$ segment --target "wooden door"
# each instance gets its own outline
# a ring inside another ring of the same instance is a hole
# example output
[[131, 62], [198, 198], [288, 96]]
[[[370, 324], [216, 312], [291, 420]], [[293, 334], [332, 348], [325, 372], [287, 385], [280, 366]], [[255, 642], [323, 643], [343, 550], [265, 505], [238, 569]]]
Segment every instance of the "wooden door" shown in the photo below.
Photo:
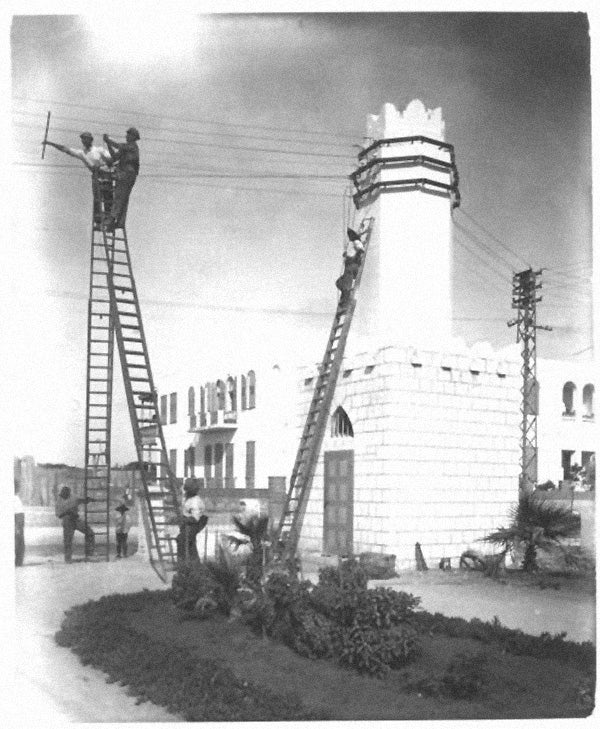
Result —
[[353, 553], [353, 479], [354, 451], [350, 450], [343, 451], [332, 451], [324, 453], [324, 530], [323, 537], [324, 553], [330, 555], [345, 556]]

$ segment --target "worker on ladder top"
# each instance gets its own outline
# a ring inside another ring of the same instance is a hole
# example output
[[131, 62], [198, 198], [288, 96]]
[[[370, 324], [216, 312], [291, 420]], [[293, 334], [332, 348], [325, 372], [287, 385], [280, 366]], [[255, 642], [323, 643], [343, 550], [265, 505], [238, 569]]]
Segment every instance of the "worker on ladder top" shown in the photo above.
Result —
[[116, 160], [114, 199], [106, 229], [111, 231], [117, 228], [124, 228], [129, 198], [139, 172], [139, 148], [136, 142], [140, 140], [140, 134], [134, 126], [126, 130], [126, 143], [117, 142], [106, 134], [102, 135], [112, 157]]
[[92, 174], [93, 209], [94, 225], [99, 226], [102, 221], [103, 213], [109, 213], [112, 207], [112, 176], [111, 169], [114, 160], [106, 147], [93, 145], [93, 135], [88, 131], [83, 131], [80, 136], [82, 144], [82, 150], [49, 141], [44, 143], [58, 150], [83, 162]]
[[347, 232], [347, 241], [343, 255], [344, 263], [344, 270], [342, 274], [336, 281], [336, 287], [341, 291], [340, 302], [340, 306], [347, 306], [353, 286], [361, 264], [365, 249], [362, 239], [364, 231], [359, 233], [348, 227]]

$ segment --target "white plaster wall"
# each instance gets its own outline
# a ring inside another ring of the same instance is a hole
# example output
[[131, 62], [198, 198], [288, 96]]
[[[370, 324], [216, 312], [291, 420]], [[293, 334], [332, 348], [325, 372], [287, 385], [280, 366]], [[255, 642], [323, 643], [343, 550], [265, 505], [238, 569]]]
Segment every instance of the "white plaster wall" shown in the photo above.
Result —
[[[334, 408], [341, 403], [353, 423], [355, 460], [354, 487], [354, 552], [376, 551], [396, 554], [398, 567], [414, 567], [415, 542], [419, 542], [430, 567], [445, 556], [456, 560], [467, 547], [485, 548], [476, 539], [506, 522], [507, 511], [518, 495], [519, 449], [519, 405], [518, 362], [500, 368], [507, 376], [498, 377], [498, 360], [455, 355], [452, 371], [440, 368], [447, 357], [435, 352], [420, 352], [416, 357], [410, 349], [387, 348], [369, 358], [375, 366], [371, 373], [365, 370], [366, 357], [345, 361], [345, 369], [353, 372], [339, 381]], [[323, 542], [323, 460], [321, 456], [312, 488], [300, 540], [300, 552], [321, 553]], [[338, 444], [328, 436], [323, 450], [338, 450]], [[304, 388], [304, 411], [308, 406], [311, 388]], [[476, 365], [481, 370], [477, 376], [469, 370]], [[413, 366], [410, 359], [421, 360], [420, 367]]]
[[[582, 395], [584, 386], [589, 383], [598, 386], [598, 369], [595, 362], [573, 362], [539, 359], [537, 366], [537, 373], [540, 386], [539, 395], [538, 438], [538, 481], [542, 483], [551, 479], [556, 485], [563, 477], [561, 462], [561, 450], [575, 450], [572, 461], [581, 465], [581, 451], [598, 452], [600, 444], [600, 429], [598, 423], [598, 414], [592, 419], [584, 418]], [[563, 385], [569, 381], [573, 382], [577, 388], [574, 399], [575, 417], [563, 416], [564, 407], [562, 399]]]
[[[360, 338], [371, 350], [391, 343], [436, 348], [446, 348], [451, 336], [451, 274], [452, 232], [451, 201], [446, 195], [415, 189], [382, 189], [374, 201], [359, 210], [358, 217], [373, 217], [375, 222], [364, 270], [353, 323], [353, 339]], [[368, 117], [368, 134], [375, 139], [395, 138], [399, 136], [422, 135], [443, 141], [445, 129], [440, 109], [428, 111], [420, 101], [413, 101], [402, 114], [391, 104], [385, 104], [380, 115]], [[447, 171], [430, 169], [414, 163], [407, 167], [393, 165], [374, 169], [369, 182], [411, 179], [423, 177], [450, 185], [452, 175]], [[376, 159], [423, 154], [449, 163], [450, 153], [428, 142], [403, 143], [381, 145], [373, 154]]]
[[[193, 444], [195, 448], [195, 477], [204, 477], [204, 446], [210, 444], [232, 442], [234, 446], [234, 474], [236, 488], [246, 488], [246, 441], [255, 441], [255, 488], [267, 488], [269, 476], [289, 476], [293, 459], [294, 442], [295, 390], [289, 383], [297, 378], [290, 379], [290, 373], [282, 372], [278, 366], [255, 369], [256, 379], [256, 408], [243, 411], [240, 406], [241, 388], [240, 375], [231, 374], [237, 381], [238, 408], [237, 415], [237, 428], [231, 431], [215, 430], [205, 430], [201, 432], [190, 432], [187, 410], [188, 386], [178, 391], [178, 423], [163, 426], [167, 449], [177, 448], [177, 477], [184, 477], [184, 450]], [[198, 378], [202, 383], [219, 379], [225, 380], [229, 373], [220, 372], [212, 378]], [[197, 423], [199, 421], [199, 386], [196, 390]], [[225, 477], [225, 459], [222, 466]]]

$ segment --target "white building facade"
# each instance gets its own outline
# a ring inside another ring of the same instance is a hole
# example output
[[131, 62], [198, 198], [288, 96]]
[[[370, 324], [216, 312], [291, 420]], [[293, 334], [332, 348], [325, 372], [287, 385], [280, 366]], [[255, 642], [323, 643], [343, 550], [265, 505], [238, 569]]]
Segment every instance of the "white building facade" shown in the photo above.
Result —
[[[354, 178], [358, 222], [372, 216], [374, 224], [350, 336], [301, 530], [298, 552], [306, 558], [371, 551], [395, 555], [398, 568], [414, 567], [416, 544], [431, 567], [444, 557], [456, 565], [465, 548], [483, 549], [480, 537], [506, 523], [508, 511], [518, 498], [520, 442], [520, 357], [516, 344], [500, 352], [485, 343], [469, 347], [451, 337], [452, 210], [459, 202], [454, 150], [446, 141], [441, 110], [428, 110], [416, 100], [402, 113], [386, 103], [380, 115], [368, 118], [368, 135], [374, 139], [360, 155]], [[213, 380], [169, 396], [187, 408], [185, 417], [170, 418], [168, 398], [163, 395], [163, 420], [172, 466], [178, 476], [201, 478], [207, 489], [267, 488], [270, 479], [289, 477], [317, 375], [316, 366], [285, 371], [275, 365]], [[563, 382], [563, 363], [540, 362], [539, 469], [542, 479], [560, 480], [566, 451], [580, 464], [594, 452], [598, 433], [593, 411], [593, 371], [582, 366]], [[574, 384], [572, 413], [566, 406], [562, 390], [567, 381]]]

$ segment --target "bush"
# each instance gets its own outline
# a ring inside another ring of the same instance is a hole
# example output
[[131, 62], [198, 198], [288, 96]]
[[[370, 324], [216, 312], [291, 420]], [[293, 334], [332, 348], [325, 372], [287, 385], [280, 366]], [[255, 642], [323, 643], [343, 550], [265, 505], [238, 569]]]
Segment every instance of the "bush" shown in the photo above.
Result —
[[390, 579], [397, 576], [395, 569], [396, 556], [370, 552], [364, 552], [359, 555], [359, 565], [365, 572], [368, 579], [373, 580]]
[[396, 592], [387, 588], [379, 587], [375, 589], [345, 587], [340, 587], [333, 584], [318, 584], [310, 594], [310, 603], [317, 610], [334, 621], [339, 625], [348, 627], [356, 623], [367, 626], [371, 625], [378, 628], [386, 628], [406, 622], [413, 614], [421, 599], [402, 592]]
[[484, 644], [494, 644], [510, 654], [531, 656], [535, 658], [556, 660], [566, 664], [594, 674], [596, 662], [596, 653], [594, 644], [590, 642], [577, 643], [565, 640], [565, 633], [552, 636], [548, 633], [543, 633], [539, 636], [529, 635], [520, 630], [507, 628], [501, 624], [497, 618], [490, 622], [474, 618], [469, 621], [458, 617], [448, 617], [439, 613], [434, 614], [424, 611], [419, 611], [411, 618], [411, 623], [420, 634], [441, 634], [451, 637], [475, 639]]
[[330, 567], [322, 568], [319, 572], [319, 579], [318, 584], [324, 586], [347, 587], [350, 589], [367, 589], [368, 577], [366, 571], [356, 560], [348, 560], [340, 563], [339, 567]]
[[216, 560], [212, 560], [205, 563], [195, 562], [190, 562], [180, 565], [172, 580], [171, 597], [176, 607], [200, 618], [207, 618], [217, 610], [225, 615], [229, 615], [236, 601], [237, 590], [240, 586], [240, 576], [239, 571], [235, 564], [230, 564], [223, 550], [221, 550]]
[[471, 699], [477, 694], [487, 682], [486, 670], [488, 659], [484, 652], [476, 653], [459, 653], [450, 661], [442, 678], [441, 683], [447, 694], [453, 698], [462, 699]]
[[408, 623], [420, 599], [404, 593], [400, 593], [384, 588], [368, 589], [364, 570], [355, 563], [347, 562], [338, 569], [328, 568], [321, 571], [318, 585], [313, 587], [309, 582], [301, 582], [288, 574], [274, 573], [269, 576], [262, 591], [256, 591], [255, 598], [242, 609], [246, 621], [255, 632], [268, 636], [289, 646], [305, 657], [314, 658], [337, 658], [340, 663], [373, 675], [382, 675], [391, 668], [402, 666], [414, 656], [419, 646], [418, 634]]
[[377, 676], [384, 676], [392, 669], [406, 665], [418, 653], [419, 641], [415, 630], [409, 624], [395, 630], [385, 629], [379, 629], [362, 624], [355, 623], [352, 627], [341, 632], [337, 651], [340, 664], [353, 667], [361, 673], [366, 673]]
[[293, 622], [294, 634], [292, 647], [302, 656], [313, 659], [330, 658], [334, 656], [337, 633], [337, 629], [335, 623], [326, 617], [314, 611], [305, 611], [296, 616]]

